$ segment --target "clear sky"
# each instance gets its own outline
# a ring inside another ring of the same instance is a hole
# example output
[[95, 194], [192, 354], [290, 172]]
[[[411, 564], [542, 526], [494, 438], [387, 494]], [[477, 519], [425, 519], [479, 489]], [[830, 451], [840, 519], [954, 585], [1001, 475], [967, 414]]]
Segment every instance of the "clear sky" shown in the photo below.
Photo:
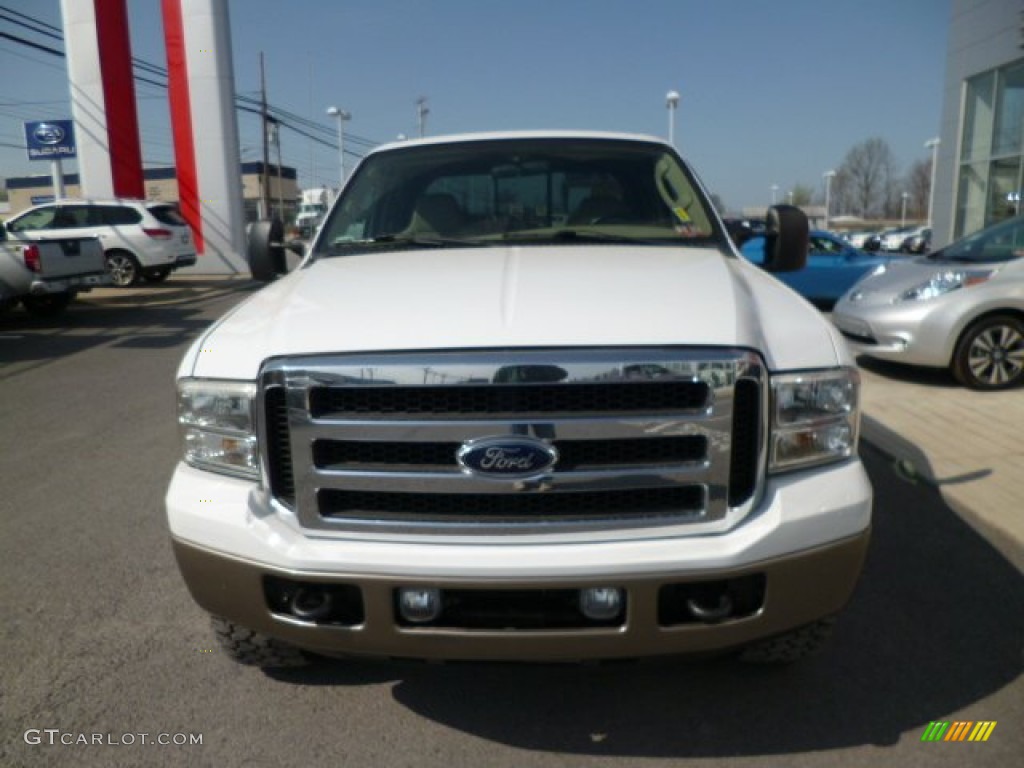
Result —
[[[732, 210], [769, 203], [772, 185], [779, 185], [779, 200], [796, 183], [821, 190], [824, 172], [839, 165], [849, 148], [868, 138], [887, 140], [902, 170], [929, 154], [922, 144], [939, 132], [950, 3], [941, 0], [229, 0], [237, 93], [258, 96], [260, 51], [265, 53], [268, 103], [324, 125], [324, 138], [332, 141], [336, 124], [324, 111], [334, 104], [352, 113], [350, 150], [360, 151], [359, 139], [382, 142], [417, 133], [416, 99], [428, 98], [427, 134], [526, 128], [578, 128], [668, 135], [667, 91], [676, 89], [682, 97], [676, 115], [676, 144], [707, 184]], [[49, 173], [48, 163], [28, 162], [23, 147], [23, 121], [71, 117], [64, 60], [0, 37], [0, 177]], [[146, 84], [137, 86], [145, 166], [165, 166], [174, 163], [165, 90]], [[337, 151], [283, 128], [282, 162], [297, 168], [302, 187], [337, 182]], [[165, 68], [159, 0], [128, 0], [135, 57]], [[5, 8], [61, 27], [60, 0], [0, 0], [0, 31], [61, 49], [63, 44], [5, 20]], [[242, 160], [261, 159], [258, 116], [239, 113]]]

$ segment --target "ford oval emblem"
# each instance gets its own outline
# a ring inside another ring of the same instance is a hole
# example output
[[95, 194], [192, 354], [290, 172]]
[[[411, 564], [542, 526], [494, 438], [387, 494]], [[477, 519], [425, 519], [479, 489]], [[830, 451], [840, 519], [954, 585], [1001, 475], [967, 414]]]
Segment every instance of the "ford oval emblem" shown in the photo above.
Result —
[[558, 452], [554, 447], [540, 440], [522, 436], [505, 436], [476, 439], [468, 441], [461, 446], [456, 455], [457, 461], [464, 471], [476, 475], [498, 478], [521, 478], [539, 475], [550, 469], [558, 461]]
[[49, 123], [40, 123], [33, 132], [33, 136], [40, 144], [49, 145], [56, 145], [65, 139], [65, 132], [60, 126]]

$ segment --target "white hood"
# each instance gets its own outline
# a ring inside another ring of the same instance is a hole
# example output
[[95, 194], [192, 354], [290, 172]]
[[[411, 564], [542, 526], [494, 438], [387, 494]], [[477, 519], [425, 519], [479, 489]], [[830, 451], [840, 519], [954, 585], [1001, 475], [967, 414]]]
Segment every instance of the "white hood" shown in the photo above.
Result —
[[853, 363], [837, 334], [817, 311], [776, 280], [740, 259], [726, 258], [714, 249], [589, 245], [579, 246], [436, 249], [386, 251], [316, 260], [263, 290], [232, 311], [195, 344], [182, 364], [180, 374], [214, 378], [254, 379], [264, 359], [284, 355], [373, 351], [523, 347], [703, 346], [751, 348], [760, 352], [771, 370], [818, 368]]

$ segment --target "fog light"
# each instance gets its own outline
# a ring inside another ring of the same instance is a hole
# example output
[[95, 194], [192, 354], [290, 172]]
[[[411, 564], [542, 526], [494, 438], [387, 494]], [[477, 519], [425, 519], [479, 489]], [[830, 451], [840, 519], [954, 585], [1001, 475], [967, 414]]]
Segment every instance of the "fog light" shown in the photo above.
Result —
[[442, 607], [441, 590], [434, 588], [403, 588], [399, 590], [398, 600], [400, 613], [403, 619], [411, 623], [427, 623], [435, 620], [441, 615]]
[[618, 588], [611, 588], [602, 587], [582, 589], [580, 593], [580, 610], [588, 619], [599, 621], [605, 621], [617, 618], [622, 610], [623, 602], [623, 591]]

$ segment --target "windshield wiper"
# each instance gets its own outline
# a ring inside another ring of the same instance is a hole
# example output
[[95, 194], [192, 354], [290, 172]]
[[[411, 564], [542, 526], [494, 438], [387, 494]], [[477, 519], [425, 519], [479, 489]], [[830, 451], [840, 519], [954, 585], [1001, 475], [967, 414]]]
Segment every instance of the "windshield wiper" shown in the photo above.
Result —
[[372, 248], [376, 246], [412, 246], [434, 248], [455, 246], [460, 247], [474, 247], [482, 245], [479, 241], [433, 235], [421, 234], [412, 235], [396, 234], [379, 235], [372, 238], [336, 241], [329, 246], [332, 253], [336, 253], [352, 249], [359, 249]]
[[676, 245], [687, 243], [685, 239], [667, 232], [664, 238], [637, 237], [590, 229], [567, 228], [546, 233], [530, 232], [507, 232], [501, 237], [505, 240], [544, 242], [594, 242], [618, 244], [661, 245], [671, 244]]

